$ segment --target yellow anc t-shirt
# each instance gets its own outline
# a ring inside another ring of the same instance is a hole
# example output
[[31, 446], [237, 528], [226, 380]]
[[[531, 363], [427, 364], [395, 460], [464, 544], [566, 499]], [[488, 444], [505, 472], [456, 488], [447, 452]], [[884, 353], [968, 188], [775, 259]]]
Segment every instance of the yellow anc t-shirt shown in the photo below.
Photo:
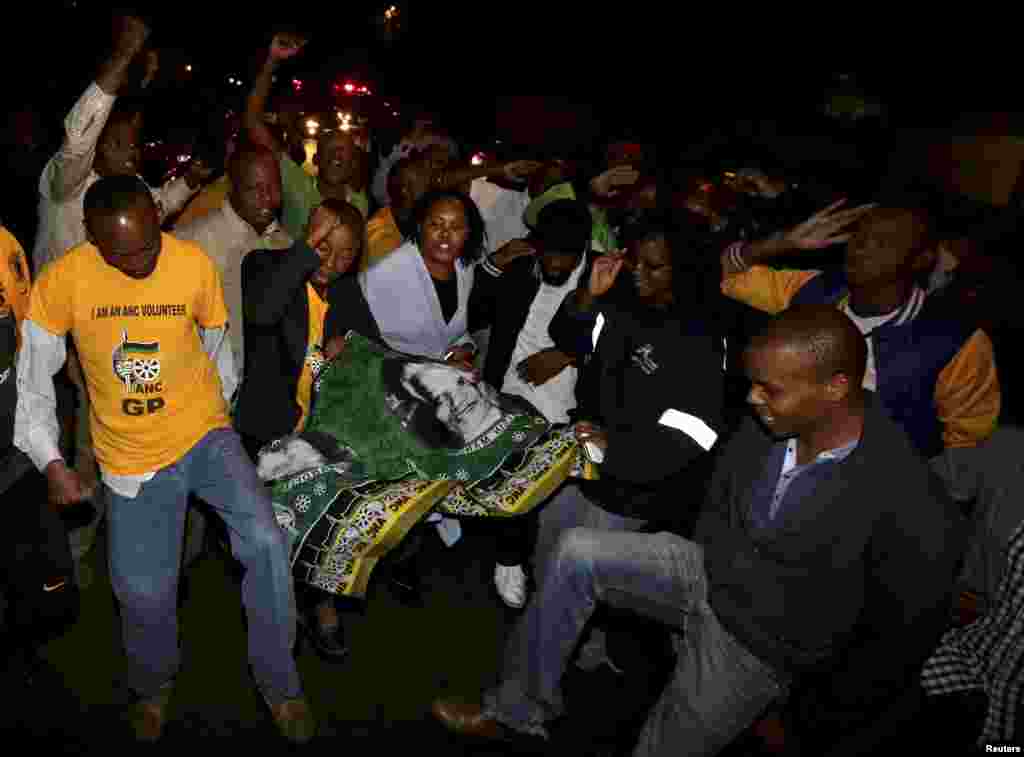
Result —
[[[4, 228], [0, 226], [0, 317], [6, 317], [8, 310], [12, 312], [18, 324], [22, 321], [28, 308], [31, 285], [31, 281], [26, 257], [22, 247], [15, 237]], [[20, 344], [20, 328], [16, 334]]]
[[163, 234], [161, 251], [155, 271], [145, 279], [132, 279], [106, 263], [92, 243], [81, 244], [45, 268], [31, 293], [28, 318], [58, 337], [71, 332], [81, 361], [91, 403], [91, 429], [96, 459], [107, 472], [116, 475], [136, 475], [155, 471], [174, 463], [213, 429], [231, 426], [215, 365], [204, 350], [198, 328], [219, 328], [228, 321], [220, 277], [214, 263], [198, 246]]
[[296, 402], [303, 412], [295, 429], [296, 433], [302, 430], [308, 417], [311, 403], [313, 375], [316, 364], [323, 359], [322, 355], [323, 345], [323, 327], [328, 305], [319, 295], [311, 284], [307, 283], [307, 292], [309, 307], [309, 325], [306, 358], [298, 381]]

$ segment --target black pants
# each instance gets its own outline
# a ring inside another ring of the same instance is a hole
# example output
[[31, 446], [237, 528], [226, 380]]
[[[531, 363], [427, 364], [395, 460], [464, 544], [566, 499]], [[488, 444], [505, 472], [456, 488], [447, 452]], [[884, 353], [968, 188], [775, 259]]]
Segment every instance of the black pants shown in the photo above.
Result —
[[531, 560], [535, 546], [536, 536], [538, 525], [538, 513], [536, 509], [527, 514], [509, 518], [497, 519], [494, 523], [495, 533], [495, 562], [501, 566], [527, 565]]
[[66, 526], [56, 511], [48, 502], [46, 478], [33, 468], [10, 486], [1, 496], [7, 521], [0, 531], [0, 586], [5, 601], [4, 622], [5, 652], [12, 653], [31, 650], [60, 635], [77, 620], [80, 606], [79, 593], [75, 582]]

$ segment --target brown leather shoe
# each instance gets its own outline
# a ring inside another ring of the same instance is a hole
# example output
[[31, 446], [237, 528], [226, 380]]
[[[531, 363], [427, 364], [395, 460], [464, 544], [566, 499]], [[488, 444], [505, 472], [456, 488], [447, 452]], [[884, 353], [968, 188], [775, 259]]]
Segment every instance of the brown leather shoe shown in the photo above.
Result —
[[305, 699], [290, 699], [276, 705], [269, 705], [272, 717], [281, 735], [290, 742], [297, 744], [303, 744], [309, 742], [316, 735], [317, 725], [314, 717]]
[[130, 722], [136, 741], [144, 743], [155, 743], [162, 737], [170, 696], [170, 691], [166, 689], [153, 698], [139, 701], [135, 704], [130, 715]]
[[432, 708], [432, 713], [437, 720], [449, 730], [460, 735], [490, 740], [507, 740], [509, 736], [509, 730], [498, 721], [485, 715], [482, 706], [478, 703], [471, 703], [459, 700], [442, 698], [434, 701]]

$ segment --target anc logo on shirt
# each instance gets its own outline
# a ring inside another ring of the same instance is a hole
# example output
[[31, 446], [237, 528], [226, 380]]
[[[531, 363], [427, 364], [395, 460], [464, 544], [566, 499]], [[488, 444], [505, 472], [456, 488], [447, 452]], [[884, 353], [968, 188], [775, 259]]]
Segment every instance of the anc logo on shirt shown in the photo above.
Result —
[[148, 395], [147, 399], [126, 398], [122, 403], [122, 410], [129, 415], [143, 415], [156, 412], [164, 408], [165, 402], [162, 397], [152, 395], [161, 393], [164, 389], [159, 379], [161, 374], [160, 347], [159, 342], [129, 341], [127, 330], [123, 330], [121, 342], [113, 352], [112, 367], [115, 377], [122, 382], [126, 394], [137, 395]]
[[13, 275], [13, 280], [20, 294], [24, 296], [28, 295], [30, 287], [27, 271], [27, 265], [24, 255], [19, 251], [14, 251], [9, 258], [9, 262]]
[[640, 368], [646, 375], [652, 375], [658, 370], [659, 366], [652, 357], [654, 350], [653, 345], [647, 344], [635, 349], [631, 357], [632, 362]]

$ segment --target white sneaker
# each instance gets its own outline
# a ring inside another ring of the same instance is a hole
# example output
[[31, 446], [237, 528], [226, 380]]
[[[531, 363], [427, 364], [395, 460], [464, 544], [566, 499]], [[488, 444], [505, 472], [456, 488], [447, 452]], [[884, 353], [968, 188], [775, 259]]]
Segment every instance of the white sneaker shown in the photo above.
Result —
[[525, 606], [527, 597], [527, 579], [525, 573], [520, 565], [506, 566], [496, 564], [494, 581], [498, 594], [506, 605], [514, 609], [520, 609]]

